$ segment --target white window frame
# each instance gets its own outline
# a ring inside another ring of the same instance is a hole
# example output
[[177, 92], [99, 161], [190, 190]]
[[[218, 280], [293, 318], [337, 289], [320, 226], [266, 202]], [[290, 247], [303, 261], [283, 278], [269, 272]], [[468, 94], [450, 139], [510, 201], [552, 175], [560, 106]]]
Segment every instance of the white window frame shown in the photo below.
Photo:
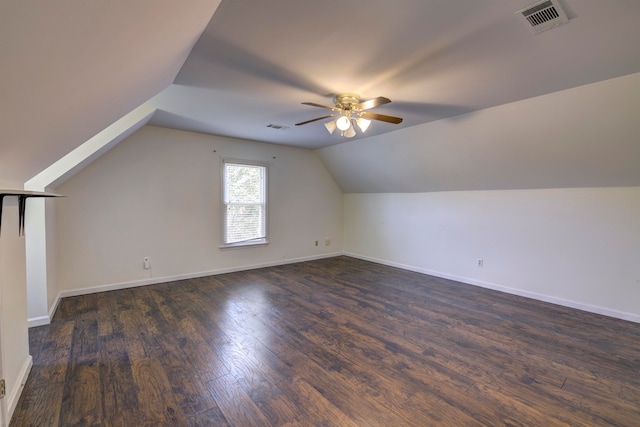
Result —
[[[265, 162], [226, 158], [222, 159], [221, 174], [221, 194], [222, 242], [220, 248], [231, 248], [264, 245], [268, 244], [268, 218], [269, 164]], [[264, 168], [263, 190], [264, 200], [261, 204], [263, 208], [264, 236], [248, 240], [236, 242], [227, 242], [227, 207], [230, 203], [227, 199], [227, 184], [226, 167], [228, 164], [253, 167], [259, 167]]]

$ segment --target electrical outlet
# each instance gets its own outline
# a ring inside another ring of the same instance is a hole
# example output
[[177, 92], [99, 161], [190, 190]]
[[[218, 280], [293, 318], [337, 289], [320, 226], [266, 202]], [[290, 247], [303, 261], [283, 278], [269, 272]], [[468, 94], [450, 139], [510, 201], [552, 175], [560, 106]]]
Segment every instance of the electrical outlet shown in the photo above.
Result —
[[145, 270], [151, 269], [150, 268], [150, 258], [148, 257], [144, 257], [143, 260], [143, 266]]
[[327, 237], [325, 239], [325, 245], [328, 246], [330, 245], [330, 239], [331, 238]]
[[319, 245], [319, 241], [317, 239], [315, 242], [315, 246], [318, 246]]
[[477, 267], [483, 267], [483, 259], [477, 259], [477, 264], [476, 262]]

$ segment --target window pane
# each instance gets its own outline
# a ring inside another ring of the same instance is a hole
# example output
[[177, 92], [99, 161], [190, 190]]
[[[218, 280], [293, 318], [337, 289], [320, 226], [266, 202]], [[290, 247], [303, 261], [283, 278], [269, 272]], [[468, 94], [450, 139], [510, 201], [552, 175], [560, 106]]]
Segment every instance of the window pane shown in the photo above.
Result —
[[265, 238], [265, 230], [263, 218], [264, 207], [261, 205], [227, 205], [226, 220], [227, 224], [226, 231], [226, 243], [232, 243], [261, 238]]
[[225, 203], [264, 203], [264, 187], [263, 185], [264, 167], [257, 166], [226, 164], [226, 186]]

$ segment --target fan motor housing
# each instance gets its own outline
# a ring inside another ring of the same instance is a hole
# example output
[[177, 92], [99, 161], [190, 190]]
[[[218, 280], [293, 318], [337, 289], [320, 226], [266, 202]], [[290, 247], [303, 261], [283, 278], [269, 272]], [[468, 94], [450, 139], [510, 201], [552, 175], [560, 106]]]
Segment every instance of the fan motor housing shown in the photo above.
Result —
[[334, 98], [334, 102], [336, 107], [344, 110], [351, 110], [352, 107], [360, 102], [360, 98], [359, 94], [353, 93], [343, 93], [337, 94]]

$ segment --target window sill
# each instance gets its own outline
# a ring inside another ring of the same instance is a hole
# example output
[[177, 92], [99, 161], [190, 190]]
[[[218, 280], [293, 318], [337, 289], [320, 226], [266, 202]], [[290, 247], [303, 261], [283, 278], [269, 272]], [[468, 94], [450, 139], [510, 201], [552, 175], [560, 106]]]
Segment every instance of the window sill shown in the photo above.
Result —
[[261, 241], [251, 242], [244, 242], [236, 243], [221, 245], [220, 244], [219, 249], [227, 249], [244, 248], [248, 247], [265, 246], [269, 244], [268, 240], [259, 240]]

